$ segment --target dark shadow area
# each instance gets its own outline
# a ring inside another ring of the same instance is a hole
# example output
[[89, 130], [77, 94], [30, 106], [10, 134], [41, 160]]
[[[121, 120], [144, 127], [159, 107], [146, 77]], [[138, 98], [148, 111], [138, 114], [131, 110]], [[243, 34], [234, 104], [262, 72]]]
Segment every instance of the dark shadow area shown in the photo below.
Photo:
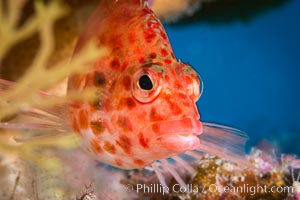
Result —
[[253, 20], [260, 15], [270, 11], [284, 6], [293, 1], [291, 0], [215, 0], [217, 1], [203, 3], [201, 8], [191, 17], [185, 17], [172, 24], [174, 25], [183, 25], [191, 23], [209, 23], [217, 25], [220, 25], [237, 21], [249, 22]]

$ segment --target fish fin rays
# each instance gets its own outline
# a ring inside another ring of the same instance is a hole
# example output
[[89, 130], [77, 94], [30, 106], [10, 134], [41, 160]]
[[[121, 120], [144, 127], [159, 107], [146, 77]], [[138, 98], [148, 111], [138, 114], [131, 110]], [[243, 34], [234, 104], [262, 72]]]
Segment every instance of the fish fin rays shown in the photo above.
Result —
[[161, 186], [166, 188], [168, 187], [166, 181], [165, 177], [163, 173], [163, 170], [161, 168], [161, 164], [157, 161], [153, 163], [151, 164], [153, 165], [151, 165], [161, 185]]
[[26, 142], [35, 140], [39, 140], [52, 138], [57, 136], [61, 136], [68, 135], [73, 132], [62, 123], [60, 123], [57, 119], [53, 120], [52, 121], [51, 116], [48, 120], [47, 117], [44, 115], [31, 112], [26, 112], [28, 113], [22, 113], [12, 120], [7, 122], [0, 122], [0, 129], [13, 130], [21, 130], [21, 134], [14, 138], [16, 142]]
[[[22, 130], [21, 136], [17, 136], [20, 138], [15, 138], [15, 141], [22, 142], [44, 138], [47, 138], [59, 135], [65, 135], [71, 132], [71, 126], [67, 119], [69, 119], [67, 109], [68, 111], [68, 103], [63, 101], [61, 97], [45, 92], [41, 91], [37, 91], [37, 97], [43, 100], [49, 101], [51, 104], [47, 105], [35, 106], [24, 109], [16, 109], [13, 114], [5, 115], [0, 120], [0, 129], [15, 130]], [[17, 86], [17, 83], [8, 80], [0, 79], [0, 94], [6, 95], [8, 92], [12, 91], [13, 87]], [[14, 106], [14, 99], [19, 98], [19, 95], [12, 95], [12, 97], [2, 99], [0, 98], [1, 107], [3, 108], [7, 107]], [[52, 100], [57, 103], [51, 103], [51, 102]]]
[[[152, 168], [152, 169], [155, 173], [160, 183], [163, 188], [169, 188], [168, 185], [169, 184], [171, 179], [174, 178], [175, 181], [179, 184], [181, 188], [187, 188], [187, 177], [193, 176], [196, 174], [196, 170], [193, 164], [193, 163], [195, 163], [190, 161], [195, 161], [195, 157], [184, 154], [180, 154], [169, 158], [158, 160], [151, 164]], [[168, 190], [164, 192], [168, 193]]]
[[247, 134], [237, 129], [230, 127], [222, 125], [211, 123], [203, 122], [203, 133], [199, 136], [200, 144], [197, 150], [199, 150], [205, 153], [211, 154], [235, 163], [240, 164], [247, 166], [249, 164], [247, 160], [245, 151], [244, 147], [246, 142], [248, 138]]
[[46, 139], [51, 138], [57, 136], [61, 136], [69, 134], [67, 133], [72, 133], [71, 127], [64, 122], [63, 118], [56, 116], [38, 109], [29, 109], [31, 110], [21, 112], [13, 119], [9, 121], [5, 122], [0, 122], [0, 129], [15, 130], [21, 130], [22, 134], [19, 138], [15, 138], [16, 142], [24, 142], [39, 139]]

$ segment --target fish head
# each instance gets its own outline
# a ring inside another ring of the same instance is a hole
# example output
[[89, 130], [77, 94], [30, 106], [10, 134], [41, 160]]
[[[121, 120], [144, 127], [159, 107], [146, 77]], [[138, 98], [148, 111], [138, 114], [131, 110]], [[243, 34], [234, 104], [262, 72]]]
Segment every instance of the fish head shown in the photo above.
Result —
[[[156, 62], [152, 62], [141, 65], [133, 66], [124, 71], [120, 77], [113, 84], [113, 90], [111, 90], [109, 97], [104, 100], [104, 106], [103, 110], [107, 119], [103, 121], [108, 132], [109, 142], [114, 145], [117, 156], [122, 162], [123, 167], [128, 166], [135, 168], [148, 165], [154, 161], [197, 148], [199, 141], [198, 135], [202, 134], [202, 125], [199, 119], [200, 117], [196, 104], [201, 94], [200, 86], [201, 82], [198, 75], [190, 66], [177, 61], [174, 58], [170, 63], [164, 64]], [[104, 117], [100, 115], [98, 120]]]
[[[140, 137], [148, 140], [150, 149], [147, 149], [154, 154], [163, 158], [167, 155], [182, 153], [188, 150], [195, 149], [199, 144], [199, 140], [197, 136], [202, 133], [202, 125], [199, 120], [200, 116], [196, 106], [196, 102], [199, 98], [201, 94], [200, 86], [201, 82], [196, 72], [190, 66], [177, 61], [176, 59], [170, 59], [170, 62], [162, 64], [160, 63], [151, 63], [138, 69], [132, 76], [131, 87], [131, 97], [137, 102], [137, 106], [133, 111], [131, 116], [135, 116], [137, 122], [143, 126], [137, 126], [135, 135], [140, 135]], [[140, 145], [144, 143], [140, 141]]]

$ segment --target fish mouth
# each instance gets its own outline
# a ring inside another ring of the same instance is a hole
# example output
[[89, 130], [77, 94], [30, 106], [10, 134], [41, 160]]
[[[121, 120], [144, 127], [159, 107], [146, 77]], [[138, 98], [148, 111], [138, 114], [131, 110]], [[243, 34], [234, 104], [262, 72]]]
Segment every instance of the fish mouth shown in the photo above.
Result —
[[198, 136], [202, 133], [203, 129], [202, 123], [198, 119], [194, 118], [185, 118], [183, 119], [167, 121], [161, 121], [153, 124], [152, 129], [157, 135], [156, 140], [160, 145], [169, 150], [179, 153], [183, 152], [197, 148], [200, 144], [200, 140], [199, 140]]

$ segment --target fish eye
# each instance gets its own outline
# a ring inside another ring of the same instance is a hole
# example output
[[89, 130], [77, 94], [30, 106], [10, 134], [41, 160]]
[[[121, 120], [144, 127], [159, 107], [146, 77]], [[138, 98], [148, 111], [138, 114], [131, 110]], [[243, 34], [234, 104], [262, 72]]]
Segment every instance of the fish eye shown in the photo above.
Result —
[[136, 100], [142, 103], [147, 103], [153, 101], [159, 94], [162, 88], [162, 79], [160, 75], [158, 70], [160, 67], [156, 65], [153, 65], [155, 66], [140, 68], [133, 76], [133, 77], [131, 85], [131, 90], [132, 94]]
[[153, 89], [153, 83], [150, 77], [148, 76], [150, 75], [145, 74], [141, 76], [138, 81], [138, 85], [141, 89], [145, 90], [149, 90]]

